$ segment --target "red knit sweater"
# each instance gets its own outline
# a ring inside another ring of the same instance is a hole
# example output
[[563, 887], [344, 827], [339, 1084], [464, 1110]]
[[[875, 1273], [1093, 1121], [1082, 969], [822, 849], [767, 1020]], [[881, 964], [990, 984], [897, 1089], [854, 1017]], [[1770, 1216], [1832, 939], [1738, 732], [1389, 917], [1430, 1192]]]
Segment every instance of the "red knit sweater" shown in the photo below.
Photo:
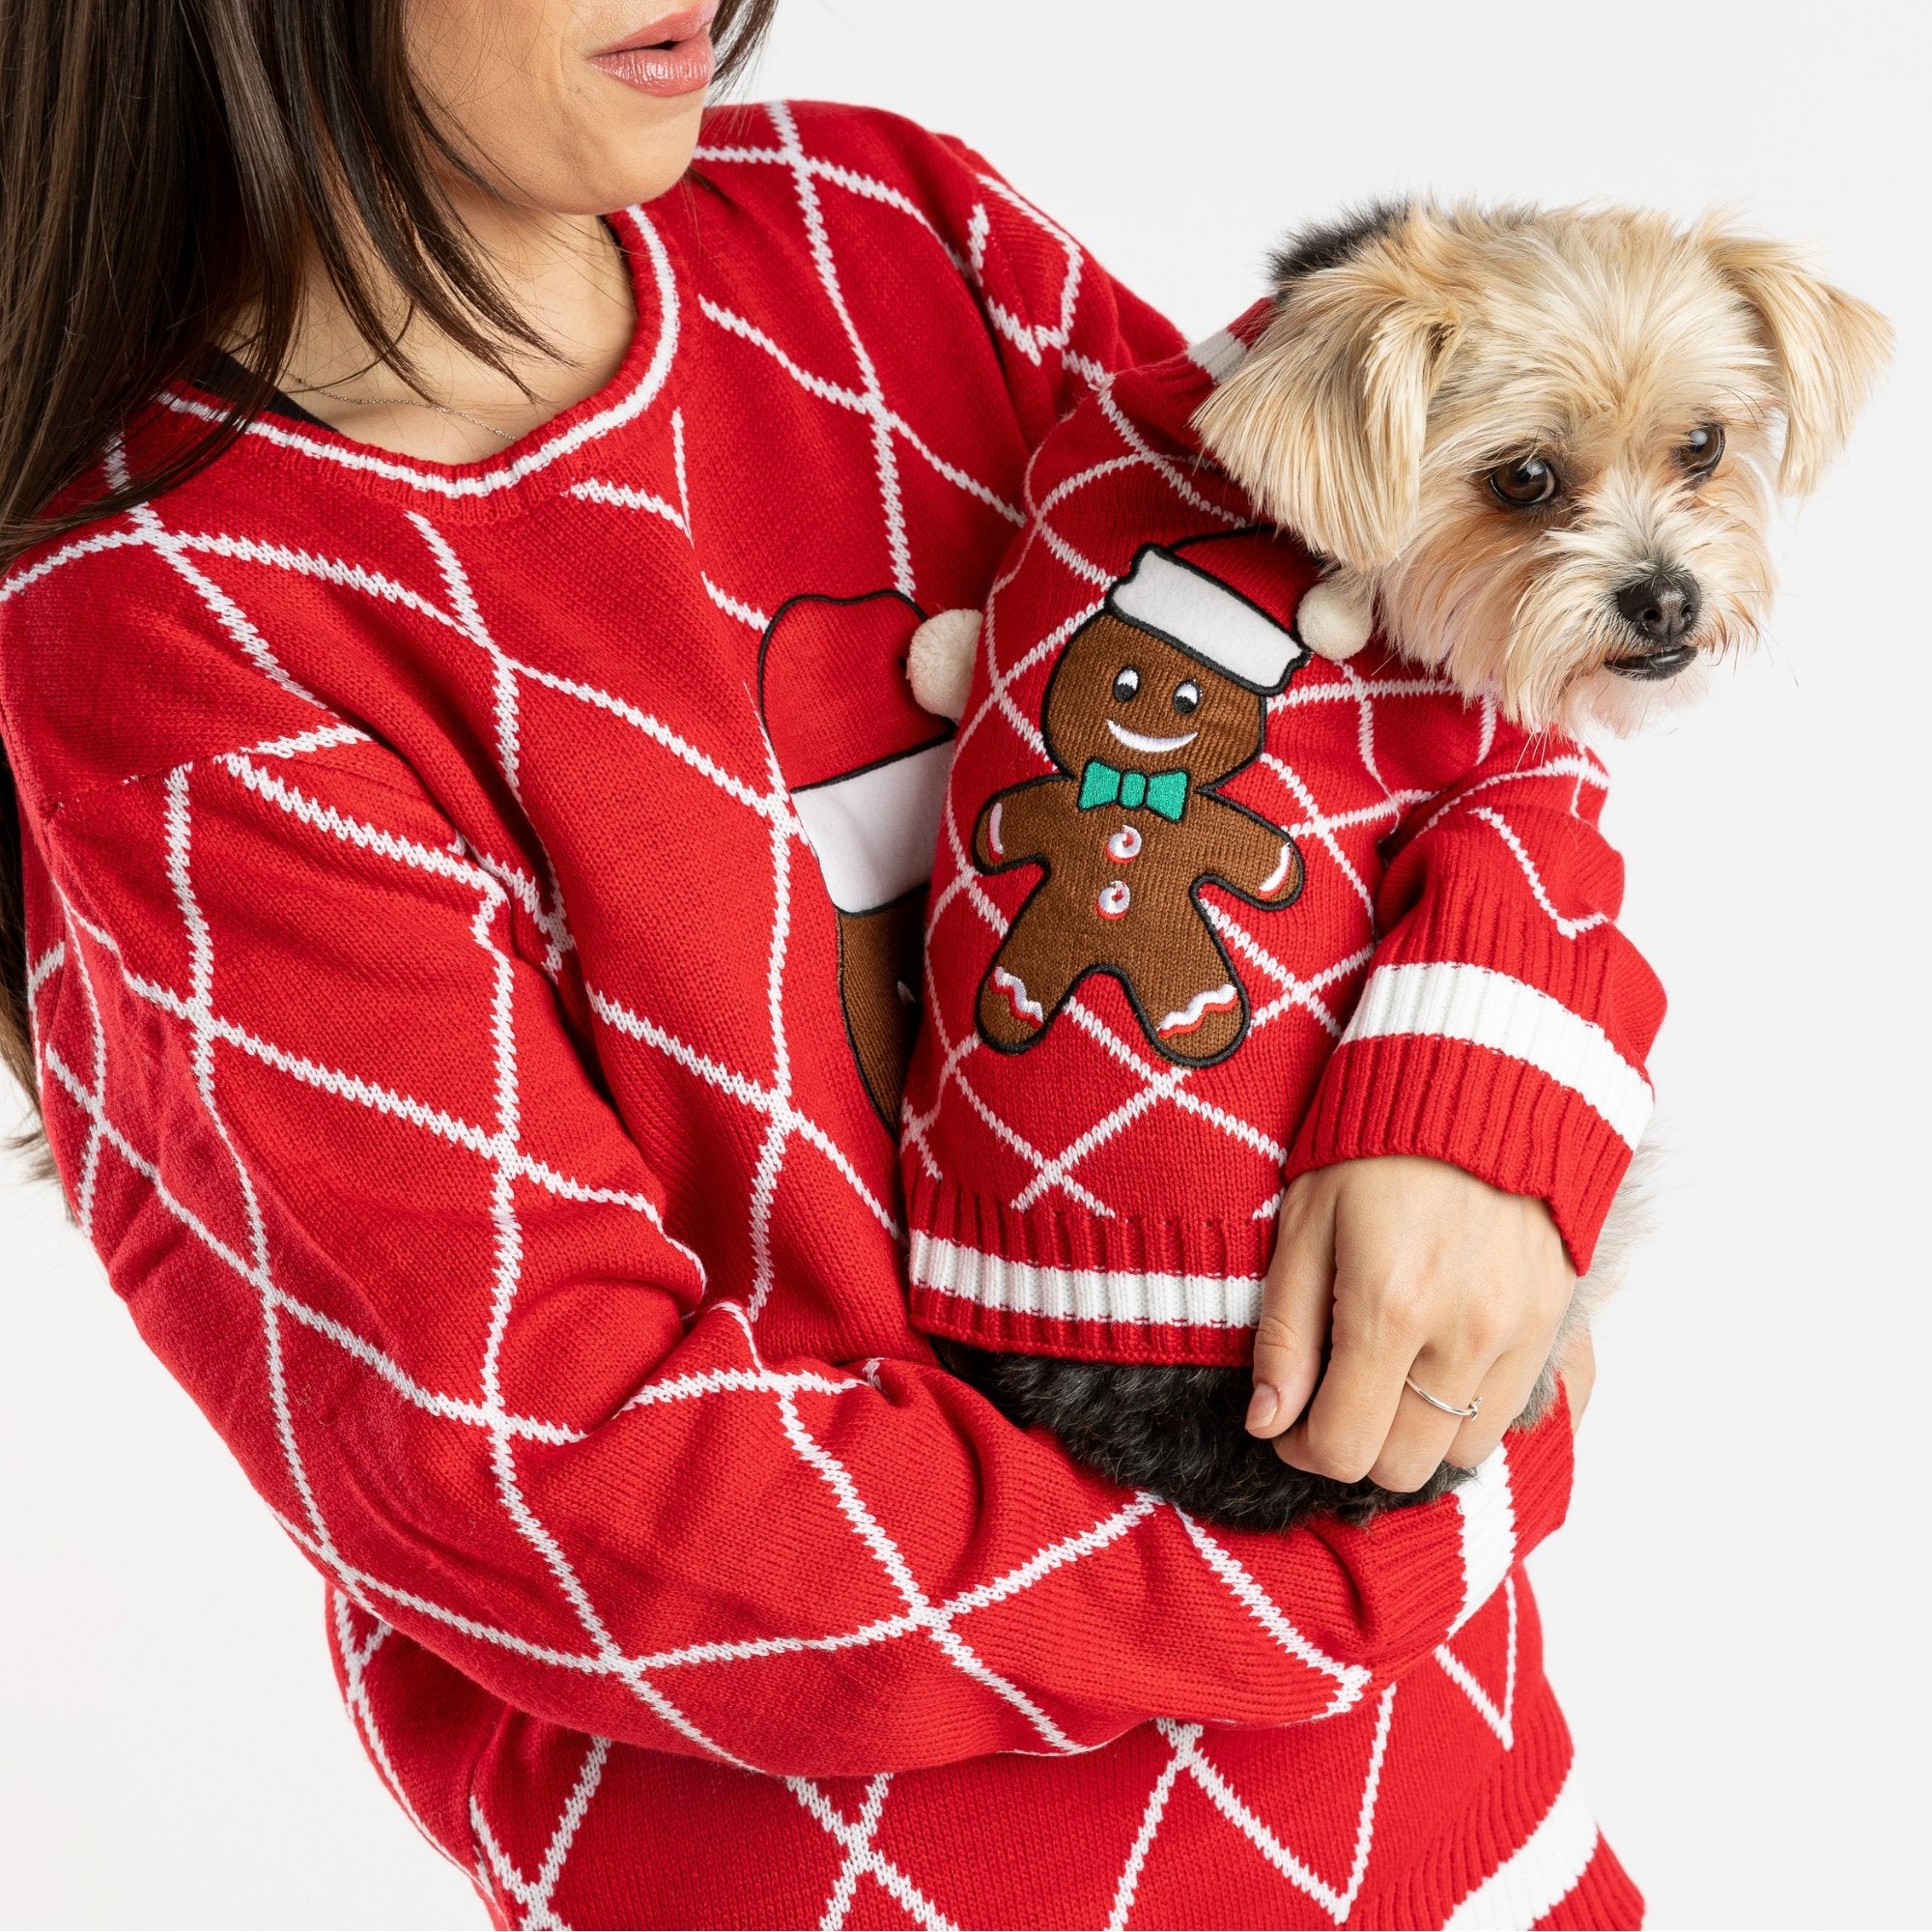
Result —
[[1109, 1360], [1244, 1364], [1249, 1358], [1285, 1177], [1369, 1152], [1429, 1154], [1548, 1204], [1581, 1270], [1651, 1107], [1643, 1063], [1662, 1014], [1662, 988], [1615, 924], [1623, 869], [1596, 828], [1607, 775], [1578, 744], [1524, 732], [1377, 641], [1339, 665], [1312, 657], [1297, 636], [1297, 610], [1319, 570], [1298, 544], [1262, 528], [1245, 496], [1207, 460], [1190, 423], [1264, 313], [1257, 310], [1208, 346], [1123, 373], [1059, 424], [1029, 466], [1030, 521], [999, 573], [951, 777], [931, 890], [924, 1027], [906, 1097], [905, 1167], [916, 1319], [923, 1330], [995, 1349]]
[[[1027, 451], [1114, 369], [1173, 352], [1174, 336], [962, 148], [872, 113], [781, 107], [714, 120], [693, 182], [618, 224], [636, 268], [639, 335], [610, 387], [489, 462], [452, 469], [380, 453], [285, 414], [263, 418], [198, 481], [28, 557], [0, 587], [0, 715], [24, 803], [32, 1000], [47, 1124], [71, 1206], [138, 1325], [328, 1582], [330, 1633], [347, 1704], [382, 1776], [506, 1924], [1629, 1923], [1639, 1906], [1578, 1796], [1518, 1560], [1561, 1520], [1571, 1474], [1564, 1416], [1511, 1443], [1460, 1496], [1356, 1532], [1326, 1523], [1276, 1539], [1210, 1533], [1152, 1500], [1108, 1490], [940, 1372], [908, 1321], [895, 1142], [877, 1109], [897, 1064], [905, 850], [887, 829], [839, 862], [814, 785], [916, 749], [893, 654], [909, 613], [981, 602], [1020, 509]], [[138, 464], [215, 405], [185, 389], [129, 429]]]

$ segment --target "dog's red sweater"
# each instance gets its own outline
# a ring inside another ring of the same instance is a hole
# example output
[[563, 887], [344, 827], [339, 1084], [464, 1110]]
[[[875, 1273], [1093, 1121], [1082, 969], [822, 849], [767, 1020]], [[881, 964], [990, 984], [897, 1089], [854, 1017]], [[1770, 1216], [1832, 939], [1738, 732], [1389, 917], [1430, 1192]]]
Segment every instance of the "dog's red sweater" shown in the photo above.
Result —
[[1121, 1362], [1247, 1363], [1284, 1179], [1362, 1154], [1432, 1155], [1548, 1205], [1581, 1271], [1651, 1111], [1644, 1062], [1663, 1014], [1662, 989], [1616, 924], [1623, 867], [1598, 829], [1607, 774], [1577, 742], [1525, 732], [1377, 640], [1340, 664], [1314, 657], [1299, 639], [1298, 611], [1319, 572], [1300, 546], [1262, 529], [1244, 494], [1207, 460], [1190, 421], [1264, 317], [1259, 310], [1201, 348], [1122, 373], [1060, 423], [1029, 466], [1029, 526], [1015, 538], [991, 598], [943, 814], [927, 935], [925, 1025], [908, 1084], [903, 1152], [916, 1321], [927, 1331], [991, 1349]]
[[[869, 112], [769, 108], [714, 118], [691, 183], [617, 224], [637, 271], [637, 343], [609, 387], [495, 459], [445, 469], [360, 446], [279, 408], [184, 488], [30, 554], [0, 590], [0, 707], [24, 810], [31, 997], [47, 1126], [71, 1207], [145, 1338], [195, 1398], [328, 1587], [330, 1638], [352, 1718], [393, 1793], [508, 1924], [1630, 1923], [1639, 1906], [1579, 1796], [1519, 1562], [1563, 1517], [1572, 1470], [1565, 1416], [1515, 1440], [1458, 1496], [1357, 1531], [1323, 1522], [1279, 1538], [1211, 1533], [1149, 1498], [1112, 1492], [939, 1371], [908, 1321], [895, 1148], [860, 1073], [877, 1007], [849, 873], [816, 856], [793, 791], [909, 747], [896, 662], [853, 647], [806, 675], [833, 621], [773, 626], [787, 599], [857, 599], [854, 636], [876, 642], [880, 611], [979, 604], [1022, 508], [1027, 451], [1115, 370], [1174, 349], [1173, 335], [962, 148]], [[108, 476], [200, 429], [215, 398], [185, 385], [132, 426]]]

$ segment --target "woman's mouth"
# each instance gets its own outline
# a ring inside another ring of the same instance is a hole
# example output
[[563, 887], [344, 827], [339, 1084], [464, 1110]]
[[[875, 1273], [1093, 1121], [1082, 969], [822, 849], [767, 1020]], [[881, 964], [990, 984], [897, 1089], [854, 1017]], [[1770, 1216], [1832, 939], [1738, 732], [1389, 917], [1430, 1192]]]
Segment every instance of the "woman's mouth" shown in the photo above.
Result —
[[719, 0], [702, 0], [700, 4], [656, 18], [622, 43], [590, 56], [591, 65], [636, 90], [662, 98], [676, 98], [708, 88], [715, 73], [715, 52], [709, 30], [718, 10]]

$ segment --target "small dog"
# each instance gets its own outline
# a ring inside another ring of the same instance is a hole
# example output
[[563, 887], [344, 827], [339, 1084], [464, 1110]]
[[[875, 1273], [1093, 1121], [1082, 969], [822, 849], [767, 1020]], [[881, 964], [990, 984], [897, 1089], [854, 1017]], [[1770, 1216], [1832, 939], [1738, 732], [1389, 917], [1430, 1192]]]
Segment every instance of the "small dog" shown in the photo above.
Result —
[[[1389, 204], [1296, 238], [1275, 258], [1272, 318], [1194, 419], [1205, 448], [1268, 521], [1298, 537], [1324, 564], [1324, 582], [1301, 605], [1299, 640], [1325, 658], [1347, 658], [1378, 627], [1391, 647], [1529, 729], [1632, 731], [1698, 690], [1717, 661], [1752, 643], [1766, 621], [1774, 584], [1767, 531], [1773, 497], [1809, 492], [1838, 453], [1889, 352], [1890, 328], [1874, 309], [1819, 279], [1788, 245], [1638, 212], [1454, 207]], [[1240, 1369], [1110, 1364], [996, 1353], [943, 1341], [942, 1356], [1023, 1425], [1050, 1427], [1080, 1460], [1220, 1522], [1276, 1528], [1321, 1509], [1357, 1519], [1440, 1494], [1461, 1473], [1446, 1467], [1413, 1496], [1303, 1475], [1242, 1431], [1249, 1377]], [[971, 675], [978, 616], [952, 611], [928, 623], [916, 639], [909, 673], [925, 708], [958, 718]], [[1634, 1186], [1627, 1184], [1592, 1274], [1578, 1286], [1563, 1340], [1611, 1287], [1627, 1246]], [[1554, 1394], [1554, 1366], [1546, 1369], [1527, 1416]]]

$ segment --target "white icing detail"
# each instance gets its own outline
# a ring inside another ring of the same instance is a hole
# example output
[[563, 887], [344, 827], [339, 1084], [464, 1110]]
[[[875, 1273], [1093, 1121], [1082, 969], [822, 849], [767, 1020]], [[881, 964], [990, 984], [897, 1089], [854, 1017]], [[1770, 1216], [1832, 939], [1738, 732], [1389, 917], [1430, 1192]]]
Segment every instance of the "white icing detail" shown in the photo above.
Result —
[[987, 837], [989, 849], [997, 859], [1005, 856], [1001, 834], [1004, 806], [1004, 800], [996, 800], [992, 805], [987, 823]]
[[1132, 732], [1110, 719], [1106, 727], [1122, 744], [1135, 751], [1151, 754], [1178, 751], [1192, 743], [1199, 732], [1190, 732], [1183, 735], [1160, 737]]
[[914, 1230], [908, 1266], [913, 1283], [983, 1306], [1039, 1318], [1220, 1328], [1253, 1327], [1260, 1319], [1264, 1283], [1258, 1278], [1162, 1273], [1137, 1273], [1039, 1266], [988, 1254]]
[[1490, 1932], [1490, 1928], [1525, 1928], [1546, 1918], [1572, 1892], [1596, 1854], [1600, 1833], [1579, 1790], [1573, 1767], [1551, 1806], [1521, 1845], [1460, 1902], [1444, 1923], [1458, 1932]]
[[1023, 980], [1005, 968], [995, 968], [992, 977], [992, 983], [996, 989], [1006, 995], [1016, 1015], [1031, 1019], [1037, 1024], [1043, 1024], [1045, 1013], [1041, 1005], [1031, 997]]
[[1096, 909], [1103, 918], [1115, 920], [1124, 916], [1131, 902], [1130, 889], [1123, 881], [1114, 880], [1101, 889], [1096, 901]]
[[1583, 1098], [1633, 1150], [1640, 1141], [1655, 1099], [1643, 1073], [1625, 1059], [1602, 1029], [1538, 988], [1491, 969], [1457, 962], [1385, 966], [1373, 973], [1345, 1035], [1343, 1042], [1404, 1036], [1443, 1037], [1485, 1047], [1531, 1065]]
[[1191, 1032], [1202, 1024], [1208, 1012], [1231, 1009], [1238, 1006], [1239, 994], [1231, 982], [1196, 995], [1185, 1008], [1169, 1013], [1159, 1023], [1157, 1031], [1162, 1037], [1175, 1034]]
[[1291, 840], [1283, 844], [1280, 862], [1277, 867], [1261, 885], [1260, 895], [1266, 896], [1277, 891], [1293, 868], [1295, 857], [1295, 848]]
[[1305, 653], [1288, 629], [1202, 569], [1157, 549], [1141, 554], [1130, 576], [1113, 584], [1106, 601], [1116, 615], [1179, 641], [1188, 651], [1259, 691], [1277, 691]]
[[891, 903], [930, 878], [953, 745], [950, 739], [843, 778], [795, 791], [791, 800], [824, 876], [827, 892], [838, 910], [857, 915]]
[[1133, 825], [1122, 825], [1108, 840], [1105, 848], [1110, 858], [1120, 864], [1131, 863], [1143, 849], [1142, 834]]

